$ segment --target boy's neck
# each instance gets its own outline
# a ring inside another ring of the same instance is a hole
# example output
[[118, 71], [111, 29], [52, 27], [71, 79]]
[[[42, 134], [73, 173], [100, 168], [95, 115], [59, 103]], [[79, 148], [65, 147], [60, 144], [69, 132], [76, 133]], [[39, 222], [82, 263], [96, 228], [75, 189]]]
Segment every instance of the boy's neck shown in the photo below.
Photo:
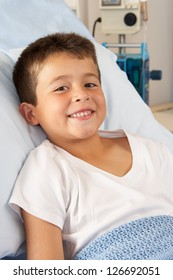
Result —
[[81, 159], [85, 160], [88, 158], [100, 156], [100, 152], [101, 153], [104, 151], [105, 147], [103, 137], [102, 139], [99, 135], [95, 135], [95, 136], [88, 139], [78, 140], [71, 142], [63, 142], [62, 144], [58, 144], [57, 142], [57, 146], [58, 146], [65, 150], [72, 155]]

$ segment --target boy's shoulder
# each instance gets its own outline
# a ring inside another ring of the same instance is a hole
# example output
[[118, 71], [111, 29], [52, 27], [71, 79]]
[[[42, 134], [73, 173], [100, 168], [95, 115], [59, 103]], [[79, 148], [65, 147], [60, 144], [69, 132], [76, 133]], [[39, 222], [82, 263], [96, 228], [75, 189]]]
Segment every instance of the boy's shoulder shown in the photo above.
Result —
[[36, 162], [37, 160], [39, 164], [42, 164], [47, 161], [47, 162], [51, 159], [53, 159], [58, 152], [55, 148], [55, 145], [52, 143], [47, 139], [44, 140], [44, 141], [32, 150], [30, 152], [26, 160], [31, 162], [32, 160]]
[[132, 149], [132, 147], [138, 150], [138, 152], [142, 152], [149, 154], [150, 156], [152, 155], [163, 159], [169, 157], [172, 159], [173, 159], [173, 155], [166, 145], [163, 143], [153, 139], [142, 136], [138, 134], [133, 133], [120, 129], [118, 130], [110, 130], [112, 131], [106, 130], [100, 130], [99, 132], [102, 137], [112, 138], [127, 137], [131, 147]]
[[172, 153], [164, 143], [157, 141], [156, 140], [140, 136], [135, 136], [133, 135], [129, 137], [135, 137], [137, 140], [139, 144], [139, 152], [142, 151], [142, 153], [147, 161], [149, 162], [150, 161], [155, 162], [155, 164], [159, 164], [160, 167], [164, 165], [165, 163], [166, 165], [168, 164], [173, 167], [173, 155]]
[[47, 139], [44, 140], [37, 146], [32, 150], [31, 149], [30, 154], [36, 154], [41, 152], [45, 152], [49, 150], [52, 150], [54, 145]]

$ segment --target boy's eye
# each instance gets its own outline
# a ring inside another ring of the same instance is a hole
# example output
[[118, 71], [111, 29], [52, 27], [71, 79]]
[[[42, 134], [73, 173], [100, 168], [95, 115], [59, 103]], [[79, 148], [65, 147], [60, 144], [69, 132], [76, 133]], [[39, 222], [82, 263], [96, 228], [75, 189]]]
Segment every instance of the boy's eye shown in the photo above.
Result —
[[92, 88], [96, 86], [96, 84], [94, 83], [89, 83], [85, 84], [85, 87], [90, 88]]
[[61, 86], [57, 88], [54, 90], [59, 92], [67, 90], [69, 88], [66, 86]]

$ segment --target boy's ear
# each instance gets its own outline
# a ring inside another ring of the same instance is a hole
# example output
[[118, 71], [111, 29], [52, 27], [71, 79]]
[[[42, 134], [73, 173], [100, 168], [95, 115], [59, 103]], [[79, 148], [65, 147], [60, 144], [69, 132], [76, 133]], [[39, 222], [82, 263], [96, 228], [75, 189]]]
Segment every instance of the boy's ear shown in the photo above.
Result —
[[20, 104], [19, 108], [22, 115], [27, 122], [28, 124], [33, 125], [38, 125], [38, 121], [36, 116], [34, 112], [34, 105], [33, 105], [29, 103], [24, 102]]

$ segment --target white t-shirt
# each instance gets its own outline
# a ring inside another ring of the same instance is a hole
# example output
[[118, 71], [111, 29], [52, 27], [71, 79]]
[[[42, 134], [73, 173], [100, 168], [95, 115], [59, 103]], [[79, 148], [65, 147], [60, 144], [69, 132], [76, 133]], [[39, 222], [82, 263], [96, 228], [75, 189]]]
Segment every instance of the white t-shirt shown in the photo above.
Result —
[[[173, 216], [173, 156], [164, 145], [156, 142], [126, 133], [131, 149], [133, 157], [132, 167], [127, 174], [121, 177], [115, 176], [77, 158], [46, 140], [38, 147], [31, 152], [22, 169], [16, 182], [12, 196], [10, 200], [10, 205], [20, 214], [20, 206], [31, 214], [56, 225], [62, 229], [63, 235], [64, 250], [66, 259], [70, 259], [92, 239], [113, 228], [137, 219], [145, 217], [161, 215], [169, 215]], [[101, 131], [100, 136], [114, 138], [124, 136], [124, 131], [119, 131], [109, 132]]]

